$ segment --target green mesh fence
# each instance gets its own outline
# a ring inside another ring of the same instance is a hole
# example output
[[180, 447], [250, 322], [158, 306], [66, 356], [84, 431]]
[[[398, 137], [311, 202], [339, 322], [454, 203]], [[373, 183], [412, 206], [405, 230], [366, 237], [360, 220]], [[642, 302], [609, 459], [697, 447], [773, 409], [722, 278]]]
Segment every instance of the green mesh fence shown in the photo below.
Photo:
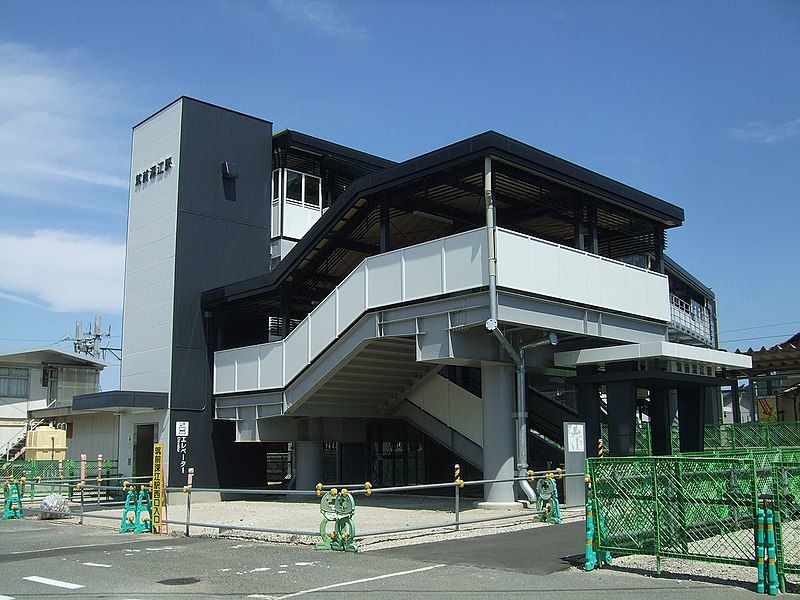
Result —
[[[735, 450], [761, 448], [800, 447], [800, 421], [755, 421], [736, 424], [710, 424], [704, 426], [704, 451]], [[635, 446], [635, 455], [640, 456], [648, 456], [652, 454], [652, 438], [650, 422], [637, 423]], [[672, 426], [670, 431], [673, 453], [678, 454], [680, 446], [679, 431], [677, 426]], [[602, 424], [601, 431], [604, 446], [609, 449], [608, 431], [607, 424]]]
[[[80, 460], [67, 459], [60, 461], [56, 460], [30, 461], [13, 461], [0, 463], [0, 478], [11, 478], [18, 479], [22, 477], [32, 481], [39, 477], [46, 480], [55, 479], [72, 479], [80, 477]], [[99, 472], [103, 478], [118, 474], [118, 461], [114, 459], [104, 459], [100, 465]], [[98, 460], [86, 460], [86, 477], [94, 480], [98, 475]]]
[[800, 574], [800, 460], [796, 459], [790, 460], [781, 460], [772, 464], [773, 495], [775, 504], [775, 527], [778, 571], [782, 573]]
[[756, 469], [756, 460], [741, 458], [708, 458], [655, 457], [651, 458], [606, 458], [589, 460], [589, 473], [593, 483], [595, 510], [602, 522], [598, 538], [598, 550], [630, 554], [641, 554], [744, 565], [755, 565], [754, 538], [753, 527], [759, 489], [769, 488], [771, 472]]
[[[652, 455], [652, 440], [650, 424], [646, 422], [641, 423], [637, 423], [635, 439], [635, 456], [648, 456]], [[601, 426], [601, 435], [605, 449], [609, 448], [608, 426], [604, 422]]]

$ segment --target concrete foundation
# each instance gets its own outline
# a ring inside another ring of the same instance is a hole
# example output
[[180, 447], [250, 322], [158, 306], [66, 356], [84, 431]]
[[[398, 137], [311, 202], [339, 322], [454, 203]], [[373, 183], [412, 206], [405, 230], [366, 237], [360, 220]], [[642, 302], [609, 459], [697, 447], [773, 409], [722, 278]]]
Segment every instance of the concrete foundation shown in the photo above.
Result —
[[[483, 364], [481, 368], [483, 407], [483, 470], [485, 479], [514, 478], [515, 434], [513, 414], [515, 403], [515, 372], [512, 365]], [[514, 487], [513, 482], [484, 484], [484, 494], [485, 508], [495, 503], [509, 504], [515, 502]]]

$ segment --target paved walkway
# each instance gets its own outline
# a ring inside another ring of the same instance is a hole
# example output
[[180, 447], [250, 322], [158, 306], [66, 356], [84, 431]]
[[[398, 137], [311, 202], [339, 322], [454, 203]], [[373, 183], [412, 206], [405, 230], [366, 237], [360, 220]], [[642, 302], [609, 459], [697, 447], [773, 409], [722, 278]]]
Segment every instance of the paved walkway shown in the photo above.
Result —
[[70, 521], [53, 522], [25, 521], [0, 521], [0, 600], [36, 598], [99, 598], [141, 600], [153, 598], [255, 598], [281, 600], [306, 596], [344, 600], [369, 595], [386, 600], [485, 600], [491, 598], [518, 600], [554, 593], [561, 600], [642, 600], [669, 600], [678, 596], [704, 600], [729, 600], [754, 597], [742, 584], [726, 585], [650, 577], [607, 570], [588, 574], [566, 565], [563, 558], [573, 552], [573, 542], [581, 529], [578, 525], [548, 527], [475, 539], [354, 554], [316, 550], [303, 546], [214, 538], [192, 538], [123, 534]]

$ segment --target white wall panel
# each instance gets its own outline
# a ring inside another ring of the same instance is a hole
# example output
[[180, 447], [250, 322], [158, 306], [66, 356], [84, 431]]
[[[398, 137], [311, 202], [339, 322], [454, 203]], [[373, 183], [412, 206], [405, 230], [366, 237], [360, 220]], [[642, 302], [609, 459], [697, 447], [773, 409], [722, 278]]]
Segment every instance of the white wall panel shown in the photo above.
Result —
[[402, 251], [395, 251], [371, 257], [366, 260], [367, 274], [367, 308], [373, 308], [397, 303], [402, 301], [402, 279], [401, 275]]
[[240, 349], [236, 354], [236, 381], [237, 387], [241, 390], [253, 390], [258, 389], [259, 383], [259, 350], [258, 346], [251, 346]]
[[278, 388], [283, 386], [283, 343], [279, 343], [263, 344], [259, 346], [259, 366], [260, 388], [265, 389]]
[[366, 285], [366, 268], [364, 263], [363, 263], [346, 277], [338, 287], [337, 302], [337, 334], [339, 335], [363, 313], [366, 309], [365, 287]]
[[[669, 320], [668, 283], [666, 276], [617, 261], [505, 230], [499, 230], [497, 238], [498, 268], [498, 285], [556, 299], [665, 321]], [[525, 273], [523, 261], [524, 252], [523, 245], [528, 245], [530, 273]]]
[[404, 300], [409, 301], [438, 295], [444, 293], [444, 273], [442, 267], [442, 253], [443, 243], [441, 239], [431, 242], [410, 247], [403, 250], [404, 257], [403, 266], [403, 278]]
[[172, 320], [174, 289], [174, 266], [180, 139], [182, 111], [182, 101], [177, 101], [135, 128], [133, 134], [131, 162], [131, 179], [135, 179], [136, 174], [168, 158], [172, 157], [172, 168], [137, 186], [131, 181], [129, 197], [125, 276], [125, 295], [123, 305], [123, 358], [121, 368], [121, 384], [124, 389], [148, 391], [169, 391], [171, 356], [167, 356], [172, 346]]
[[336, 304], [337, 296], [335, 293], [329, 295], [326, 299], [315, 308], [310, 315], [310, 357], [312, 360], [329, 344], [336, 338]]
[[308, 365], [309, 359], [309, 334], [308, 319], [304, 319], [282, 342], [284, 346], [284, 382], [290, 381], [304, 368]]

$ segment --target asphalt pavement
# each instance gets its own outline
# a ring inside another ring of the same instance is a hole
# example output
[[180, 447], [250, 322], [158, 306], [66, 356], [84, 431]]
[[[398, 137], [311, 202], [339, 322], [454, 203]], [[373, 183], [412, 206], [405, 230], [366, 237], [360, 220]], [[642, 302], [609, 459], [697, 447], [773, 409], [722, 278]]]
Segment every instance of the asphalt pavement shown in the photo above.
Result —
[[350, 554], [315, 550], [311, 547], [224, 538], [193, 538], [123, 534], [70, 521], [25, 521], [0, 521], [0, 600], [40, 598], [112, 598], [116, 600], [156, 598], [261, 598], [276, 600], [305, 596], [344, 599], [367, 593], [393, 599], [445, 599], [528, 598], [545, 593], [557, 593], [560, 600], [666, 598], [678, 594], [697, 599], [724, 600], [755, 595], [740, 584], [724, 585], [645, 576], [609, 570], [586, 573], [570, 565], [578, 559], [582, 532], [579, 524], [547, 527], [496, 535]]

